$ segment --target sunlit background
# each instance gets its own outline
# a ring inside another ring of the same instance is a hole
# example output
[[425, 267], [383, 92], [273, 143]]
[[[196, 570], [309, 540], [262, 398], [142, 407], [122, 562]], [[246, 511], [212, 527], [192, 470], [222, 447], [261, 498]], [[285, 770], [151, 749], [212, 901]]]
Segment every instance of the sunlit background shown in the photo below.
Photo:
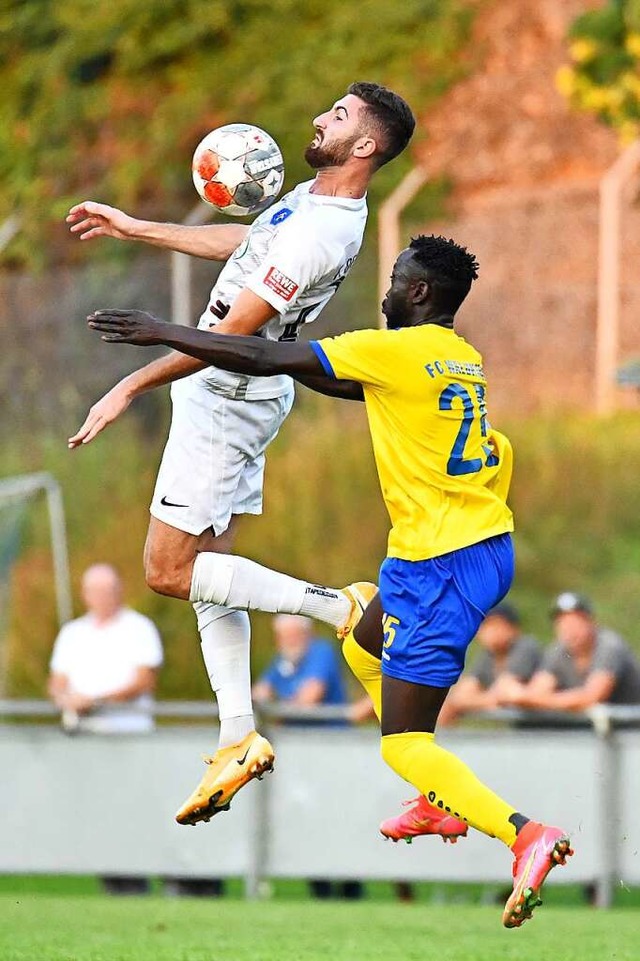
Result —
[[[516, 517], [517, 576], [511, 596], [530, 634], [550, 641], [549, 605], [560, 590], [577, 590], [591, 597], [601, 622], [620, 632], [640, 656], [640, 271], [640, 2], [636, 0], [340, 0], [147, 0], [56, 0], [4, 0], [0, 15], [0, 476], [7, 479], [44, 471], [63, 495], [73, 615], [80, 614], [79, 575], [97, 559], [115, 564], [125, 582], [127, 603], [155, 620], [163, 639], [166, 659], [159, 679], [158, 700], [209, 701], [210, 695], [191, 606], [153, 594], [144, 584], [141, 560], [152, 487], [170, 416], [167, 390], [145, 396], [88, 448], [69, 453], [65, 444], [97, 397], [144, 359], [134, 348], [110, 348], [85, 328], [89, 310], [109, 306], [147, 308], [170, 320], [181, 307], [196, 322], [218, 268], [195, 260], [185, 286], [177, 287], [170, 254], [106, 239], [81, 245], [63, 221], [70, 204], [97, 199], [152, 220], [183, 222], [199, 203], [189, 175], [192, 150], [207, 131], [225, 122], [249, 121], [267, 129], [283, 149], [287, 189], [310, 176], [302, 156], [316, 116], [358, 78], [384, 82], [410, 101], [419, 122], [410, 150], [375, 177], [369, 197], [370, 219], [359, 263], [314, 328], [313, 335], [376, 325], [388, 259], [417, 232], [444, 233], [475, 251], [481, 276], [460, 315], [459, 328], [485, 355], [491, 418], [515, 443], [515, 472], [511, 501]], [[237, 551], [313, 581], [340, 584], [374, 578], [385, 551], [388, 520], [380, 498], [364, 411], [299, 389], [294, 411], [268, 454], [264, 516], [243, 523]], [[0, 499], [0, 698], [42, 700], [60, 613], [46, 499], [40, 490]], [[396, 871], [367, 866], [372, 898], [394, 898], [372, 881], [416, 877], [423, 900], [479, 899], [496, 872], [413, 872], [404, 861]], [[124, 920], [119, 955], [84, 946], [81, 926], [44, 958], [134, 958], [133, 934]], [[270, 620], [255, 616], [252, 653], [256, 676], [273, 656]], [[40, 870], [31, 854], [0, 877], [8, 898]], [[419, 957], [420, 922], [412, 916], [410, 940], [389, 946], [386, 958]], [[640, 903], [614, 858], [609, 878], [619, 903]], [[90, 857], [59, 865], [62, 875], [97, 876]], [[247, 865], [226, 838], [226, 874], [242, 878]], [[18, 915], [3, 958], [36, 957], [21, 946]], [[614, 950], [605, 929], [599, 959], [633, 957], [623, 938]], [[374, 957], [343, 938], [333, 957]], [[191, 944], [181, 956], [178, 938], [166, 957], [213, 957]], [[1, 775], [3, 804], [12, 808], [11, 770]], [[338, 789], [342, 803], [355, 806], [362, 795], [345, 784]], [[251, 847], [238, 825], [254, 823], [242, 808], [232, 838]], [[373, 729], [361, 733], [380, 776]], [[99, 765], [102, 746], [93, 742], [84, 759]], [[257, 871], [251, 893], [272, 893]], [[304, 768], [304, 754], [292, 745], [291, 766]], [[469, 943], [456, 958], [485, 958]], [[85, 817], [87, 800], [75, 799], [72, 816]], [[310, 945], [285, 957], [316, 957]], [[640, 883], [637, 850], [629, 877]], [[48, 784], [34, 787], [46, 807]], [[136, 809], [126, 830], [135, 839]], [[322, 778], [305, 789], [323, 792]], [[328, 771], [325, 791], [337, 791]], [[286, 857], [273, 876], [287, 874]], [[23, 825], [25, 851], [31, 825]]]

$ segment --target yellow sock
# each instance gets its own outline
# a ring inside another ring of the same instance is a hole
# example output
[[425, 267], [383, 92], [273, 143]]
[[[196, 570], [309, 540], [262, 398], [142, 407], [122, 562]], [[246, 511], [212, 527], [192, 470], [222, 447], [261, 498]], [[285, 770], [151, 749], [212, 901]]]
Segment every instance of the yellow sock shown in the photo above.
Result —
[[371, 699], [376, 716], [380, 721], [381, 715], [381, 683], [382, 679], [381, 668], [381, 661], [361, 647], [354, 639], [351, 631], [343, 641], [342, 652], [344, 657], [352, 672], [360, 682]]
[[383, 736], [381, 746], [382, 757], [391, 768], [412, 785], [433, 804], [489, 836], [498, 838], [510, 847], [516, 839], [516, 827], [509, 819], [517, 812], [481, 782], [461, 760], [435, 743], [433, 734], [422, 732], [411, 732]]

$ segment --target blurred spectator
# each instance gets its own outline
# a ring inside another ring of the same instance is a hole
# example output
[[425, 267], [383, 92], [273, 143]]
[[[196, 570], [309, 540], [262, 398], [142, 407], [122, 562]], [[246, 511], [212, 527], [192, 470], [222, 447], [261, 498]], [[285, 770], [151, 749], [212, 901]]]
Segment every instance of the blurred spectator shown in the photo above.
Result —
[[223, 878], [206, 878], [164, 877], [162, 889], [164, 894], [168, 896], [183, 896], [203, 898], [216, 897], [222, 897], [225, 893], [225, 887]]
[[161, 641], [156, 626], [146, 617], [123, 606], [121, 581], [115, 569], [107, 564], [95, 564], [86, 570], [82, 579], [82, 596], [87, 613], [63, 626], [55, 642], [51, 660], [48, 687], [50, 697], [62, 713], [64, 722], [68, 729], [104, 734], [149, 732], [153, 729], [152, 696], [163, 657]]
[[[63, 726], [70, 732], [80, 731], [98, 734], [144, 733], [152, 731], [154, 724], [150, 709], [158, 671], [163, 659], [161, 640], [157, 630], [149, 619], [123, 605], [121, 580], [113, 567], [102, 563], [87, 568], [82, 579], [82, 596], [87, 613], [63, 626], [56, 640], [51, 660], [48, 687], [50, 697], [62, 713]], [[102, 876], [103, 887], [107, 892], [117, 894], [138, 894], [148, 892], [150, 887], [147, 877]]]
[[[335, 646], [328, 641], [313, 637], [313, 621], [305, 616], [282, 614], [273, 619], [274, 637], [278, 653], [254, 687], [253, 696], [256, 702], [280, 701], [305, 708], [315, 705], [346, 705], [346, 692], [341, 670], [341, 664]], [[319, 720], [295, 722], [308, 724], [331, 723]]]
[[453, 723], [465, 713], [496, 709], [501, 703], [501, 692], [506, 688], [510, 688], [510, 681], [524, 683], [530, 680], [540, 664], [542, 655], [541, 649], [536, 639], [523, 633], [518, 612], [510, 603], [502, 602], [488, 612], [478, 631], [476, 639], [482, 649], [472, 666], [451, 690], [443, 706], [438, 721], [439, 726]]
[[[342, 678], [340, 661], [334, 645], [323, 639], [313, 638], [313, 621], [306, 616], [281, 614], [273, 619], [274, 637], [278, 653], [253, 689], [253, 695], [256, 702], [280, 701], [302, 707], [324, 704], [341, 705], [346, 704], [345, 686]], [[322, 879], [309, 880], [309, 888], [315, 898], [341, 897], [356, 900], [363, 895], [362, 883], [353, 879], [339, 882]], [[287, 724], [325, 725], [332, 723], [318, 719], [301, 721], [285, 720]]]
[[374, 709], [373, 703], [367, 694], [359, 698], [349, 706], [349, 721], [356, 724], [363, 723], [370, 720], [377, 720]]
[[524, 685], [513, 682], [508, 692], [503, 692], [505, 702], [525, 708], [564, 711], [580, 711], [599, 703], [624, 704], [640, 704], [640, 664], [624, 640], [615, 632], [598, 624], [594, 617], [590, 601], [582, 595], [572, 592], [564, 592], [557, 597], [552, 610], [553, 623], [556, 640], [545, 652], [541, 666], [528, 684]]

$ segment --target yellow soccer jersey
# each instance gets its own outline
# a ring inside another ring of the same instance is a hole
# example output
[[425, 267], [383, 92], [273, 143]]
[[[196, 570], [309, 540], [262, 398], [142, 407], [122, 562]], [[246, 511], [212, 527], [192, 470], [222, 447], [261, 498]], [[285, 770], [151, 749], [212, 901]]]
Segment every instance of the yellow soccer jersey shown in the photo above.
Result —
[[350, 379], [362, 384], [380, 484], [392, 525], [388, 546], [388, 556], [409, 560], [420, 560], [438, 556], [514, 529], [512, 514], [506, 503], [512, 468], [512, 451], [508, 438], [490, 428], [486, 408], [486, 384], [481, 355], [453, 330], [430, 324], [396, 330], [363, 330], [311, 342], [327, 373], [339, 379]]

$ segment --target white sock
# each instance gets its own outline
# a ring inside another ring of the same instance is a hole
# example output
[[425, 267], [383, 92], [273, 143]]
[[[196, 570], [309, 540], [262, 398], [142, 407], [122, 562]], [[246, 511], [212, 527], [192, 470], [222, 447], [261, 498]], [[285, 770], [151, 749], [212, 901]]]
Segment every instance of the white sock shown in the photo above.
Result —
[[190, 601], [207, 601], [238, 610], [258, 610], [275, 613], [303, 614], [314, 617], [336, 627], [341, 626], [349, 615], [352, 604], [343, 591], [309, 583], [269, 569], [243, 557], [209, 552], [198, 553], [194, 564], [190, 594]]
[[250, 652], [250, 623], [247, 613], [205, 603], [194, 603], [194, 609], [196, 613], [201, 640], [201, 648], [210, 683], [218, 703], [220, 726], [218, 749], [237, 743], [255, 729], [251, 695]]

